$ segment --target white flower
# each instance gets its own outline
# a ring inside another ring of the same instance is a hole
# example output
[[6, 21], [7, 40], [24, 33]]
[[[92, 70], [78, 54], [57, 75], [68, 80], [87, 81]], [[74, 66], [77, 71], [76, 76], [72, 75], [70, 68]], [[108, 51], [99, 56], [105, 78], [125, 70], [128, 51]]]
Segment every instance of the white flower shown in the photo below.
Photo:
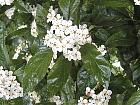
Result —
[[136, 5], [140, 5], [140, 0], [134, 0], [135, 4]]
[[100, 52], [102, 52], [100, 53], [104, 56], [105, 55], [107, 51], [106, 52], [106, 47], [103, 45], [102, 45], [96, 49]]
[[88, 97], [88, 99], [85, 99], [82, 97], [81, 96], [79, 101], [78, 99], [78, 105], [108, 105], [108, 103], [111, 98], [110, 95], [111, 97], [112, 91], [111, 90], [103, 89], [104, 90], [99, 93], [100, 94], [95, 94], [95, 91], [91, 89], [88, 87], [86, 88], [86, 92], [85, 92]]
[[60, 96], [55, 96], [54, 94], [54, 96], [50, 98], [50, 102], [55, 102], [56, 104], [57, 105], [62, 105], [63, 103], [60, 98]]
[[113, 66], [121, 69], [122, 70], [124, 70], [121, 65], [120, 62], [121, 61], [115, 60], [112, 64]]
[[23, 89], [24, 88], [20, 87], [20, 85], [16, 80], [16, 76], [13, 76], [13, 72], [12, 71], [4, 70], [3, 69], [2, 65], [0, 68], [0, 98], [7, 100], [9, 100], [14, 99], [19, 97], [23, 97]]
[[7, 5], [11, 5], [12, 4], [14, 0], [5, 0], [5, 4]]
[[12, 4], [14, 0], [0, 0], [0, 5], [3, 5], [1, 6], [6, 5], [11, 5], [11, 2]]
[[19, 55], [19, 53], [15, 53], [12, 59], [17, 59]]
[[33, 6], [30, 6], [30, 9], [33, 16], [36, 17], [37, 7], [36, 8], [33, 4]]
[[0, 0], [0, 5], [3, 5], [1, 6], [5, 5], [5, 0]]
[[27, 28], [27, 25], [23, 25], [19, 26], [17, 30], [25, 28]]
[[14, 14], [15, 8], [13, 7], [5, 11], [5, 14], [10, 20]]
[[24, 59], [27, 61], [27, 64], [32, 57], [32, 55], [27, 53], [26, 53], [25, 57], [21, 58]]
[[15, 53], [12, 59], [17, 59], [19, 55], [23, 48], [28, 48], [26, 41], [24, 42], [21, 41], [15, 50]]
[[35, 37], [37, 37], [38, 36], [37, 27], [35, 19], [34, 19], [31, 25], [31, 35]]
[[34, 101], [36, 102], [34, 103], [40, 103], [40, 95], [39, 97], [35, 91], [32, 92], [28, 92], [28, 96], [29, 96], [31, 102]]
[[52, 48], [54, 55], [54, 59], [58, 58], [57, 57], [57, 53], [60, 52], [62, 52], [65, 58], [66, 58], [70, 61], [72, 60], [76, 61], [77, 60], [81, 60], [81, 54], [79, 50], [81, 46], [87, 43], [91, 43], [91, 37], [89, 36], [89, 32], [87, 28], [87, 25], [79, 25], [79, 29], [77, 25], [73, 26], [72, 25], [72, 21], [70, 20], [64, 20], [62, 16], [59, 15], [61, 14], [57, 14], [55, 10], [54, 11], [52, 5], [49, 10], [49, 12], [47, 16], [47, 22], [51, 22], [52, 23], [52, 27], [51, 25], [50, 30], [47, 30], [47, 33], [44, 38], [44, 45], [48, 45], [47, 46]]

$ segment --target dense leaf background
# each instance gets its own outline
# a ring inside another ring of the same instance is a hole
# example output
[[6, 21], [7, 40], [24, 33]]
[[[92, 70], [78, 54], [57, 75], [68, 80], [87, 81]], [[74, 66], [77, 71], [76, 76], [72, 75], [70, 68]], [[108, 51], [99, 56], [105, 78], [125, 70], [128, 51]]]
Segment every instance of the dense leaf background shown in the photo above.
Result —
[[[15, 0], [11, 6], [0, 6], [0, 65], [5, 67], [9, 70], [14, 71], [14, 74], [18, 77], [18, 81], [22, 83], [26, 95], [28, 91], [37, 91], [41, 97], [41, 103], [37, 105], [53, 105], [53, 103], [49, 103], [48, 99], [54, 95], [60, 95], [65, 105], [76, 105], [77, 101], [80, 96], [84, 95], [85, 88], [88, 86], [92, 88], [97, 87], [97, 92], [102, 90], [104, 86], [109, 89], [113, 92], [109, 105], [140, 105], [140, 90], [139, 92], [140, 84], [140, 6], [135, 6], [133, 0], [57, 0], [53, 1], [49, 0]], [[63, 15], [65, 19], [70, 19], [76, 24], [82, 24], [86, 23], [88, 25], [93, 42], [99, 46], [105, 44], [107, 52], [105, 56], [102, 56], [97, 50], [95, 46], [91, 44], [87, 44], [83, 46], [80, 50], [82, 57], [82, 61], [72, 61], [70, 62], [61, 55], [60, 55], [51, 71], [47, 69], [49, 65], [52, 57], [52, 53], [51, 49], [44, 47], [41, 42], [46, 33], [49, 26], [46, 21], [48, 10], [51, 5], [52, 5], [58, 9], [61, 15]], [[30, 11], [29, 11], [27, 3], [37, 6], [37, 15], [36, 19], [38, 28], [38, 32], [39, 34], [37, 38], [31, 37], [30, 27], [33, 17]], [[18, 44], [18, 39], [27, 40], [30, 42], [29, 49], [25, 50], [21, 56], [16, 60], [11, 59], [13, 58], [15, 46]], [[7, 101], [0, 99], [0, 105], [29, 105], [28, 100], [27, 102], [25, 97], [13, 100]], [[117, 68], [113, 68], [110, 62], [111, 62], [112, 57], [118, 57], [124, 70], [123, 72], [119, 72]], [[14, 5], [16, 9], [14, 14], [10, 20], [6, 17], [4, 12]], [[34, 56], [30, 60], [28, 64], [22, 57], [26, 52], [30, 53]], [[17, 30], [18, 26], [23, 24], [27, 24], [27, 28]]]

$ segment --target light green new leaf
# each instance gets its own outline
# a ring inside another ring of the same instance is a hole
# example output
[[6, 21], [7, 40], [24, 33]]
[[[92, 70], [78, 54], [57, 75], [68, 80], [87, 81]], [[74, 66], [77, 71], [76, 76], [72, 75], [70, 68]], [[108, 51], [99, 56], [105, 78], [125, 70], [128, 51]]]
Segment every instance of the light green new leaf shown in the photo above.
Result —
[[47, 82], [48, 88], [47, 88], [49, 93], [52, 95], [54, 95], [60, 91], [62, 90], [62, 88], [66, 83], [70, 73], [71, 66], [71, 62], [70, 62], [62, 56], [60, 56], [54, 66], [51, 70], [52, 71], [48, 74], [48, 78]]
[[108, 63], [105, 59], [105, 58], [99, 55], [100, 54], [97, 50], [94, 45], [90, 44], [87, 44], [85, 45], [81, 48], [82, 60], [84, 64], [85, 69], [90, 73], [92, 73], [100, 83], [104, 83], [105, 81], [109, 81], [111, 73], [110, 67]]
[[134, 93], [129, 100], [128, 99], [127, 105], [140, 105], [140, 91], [138, 91]]
[[48, 50], [44, 51], [38, 53], [30, 59], [29, 63], [25, 66], [25, 68], [23, 76], [23, 86], [24, 90], [28, 91], [32, 91], [35, 87], [44, 77], [48, 71], [48, 67], [51, 61], [52, 57], [52, 52], [49, 48]]

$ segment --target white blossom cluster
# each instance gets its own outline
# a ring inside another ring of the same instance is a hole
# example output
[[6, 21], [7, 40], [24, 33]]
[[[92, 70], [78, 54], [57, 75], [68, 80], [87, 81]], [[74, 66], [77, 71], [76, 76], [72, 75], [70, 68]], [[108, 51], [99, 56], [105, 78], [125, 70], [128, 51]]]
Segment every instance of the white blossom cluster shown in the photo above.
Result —
[[10, 20], [14, 14], [15, 8], [16, 7], [13, 7], [5, 11], [5, 14]]
[[27, 64], [32, 57], [32, 55], [27, 53], [26, 53], [24, 57], [21, 59], [25, 59], [27, 62]]
[[12, 71], [4, 70], [2, 66], [0, 66], [0, 98], [7, 100], [9, 100], [14, 99], [19, 97], [23, 97], [23, 89], [24, 88], [20, 87], [20, 82], [19, 84], [16, 80], [16, 76], [13, 76], [13, 72]]
[[23, 48], [28, 48], [28, 44], [27, 46], [26, 41], [24, 42], [21, 41], [15, 50], [15, 53], [12, 59], [17, 59], [19, 55]]
[[0, 0], [0, 4], [1, 6], [6, 5], [11, 5], [12, 4], [14, 0]]
[[28, 92], [28, 96], [29, 96], [31, 102], [35, 101], [33, 102], [37, 103], [40, 103], [40, 95], [39, 97], [35, 91], [32, 92]]
[[50, 29], [51, 30], [47, 30], [47, 34], [45, 36], [44, 41], [44, 45], [46, 45], [51, 48], [52, 48], [53, 54], [54, 54], [53, 57], [55, 59], [57, 58], [57, 54], [58, 52], [62, 52], [65, 58], [67, 58], [69, 61], [74, 60], [81, 60], [81, 54], [79, 50], [81, 47], [83, 45], [87, 43], [91, 43], [91, 37], [89, 35], [89, 31], [86, 24], [77, 26], [78, 25], [71, 25], [73, 24], [71, 20], [64, 20], [62, 16], [59, 15], [61, 14], [57, 14], [55, 10], [54, 11], [52, 5], [49, 10], [49, 12], [47, 16], [47, 20], [48, 24], [50, 21], [52, 24], [52, 25]]
[[97, 48], [97, 52], [98, 50], [101, 54], [102, 55], [104, 56], [107, 52], [105, 45], [102, 45], [98, 47], [96, 44], [97, 43], [91, 43]]
[[25, 28], [27, 28], [27, 25], [22, 25], [18, 27], [17, 30]]
[[37, 6], [36, 8], [33, 4], [32, 8], [30, 5], [30, 9], [32, 14], [34, 18], [34, 19], [31, 24], [31, 35], [35, 37], [39, 36], [38, 35], [37, 28], [36, 19], [35, 21], [36, 16]]
[[134, 0], [135, 4], [136, 5], [140, 5], [140, 0]]
[[109, 101], [111, 98], [112, 91], [111, 90], [103, 89], [103, 91], [99, 92], [101, 93], [95, 94], [95, 91], [94, 90], [89, 88], [88, 86], [86, 89], [86, 92], [85, 93], [88, 98], [89, 99], [82, 97], [81, 96], [79, 101], [78, 99], [78, 105], [108, 105]]
[[96, 49], [100, 52], [102, 52], [100, 53], [104, 56], [107, 52], [106, 49], [107, 48], [103, 45], [100, 46]]
[[50, 102], [55, 102], [56, 104], [57, 105], [62, 105], [63, 103], [60, 98], [60, 96], [56, 96], [54, 95], [51, 99], [50, 97]]
[[116, 60], [111, 64], [115, 67], [120, 68], [120, 70], [124, 71], [122, 70], [124, 70], [121, 65], [120, 61], [118, 59]]

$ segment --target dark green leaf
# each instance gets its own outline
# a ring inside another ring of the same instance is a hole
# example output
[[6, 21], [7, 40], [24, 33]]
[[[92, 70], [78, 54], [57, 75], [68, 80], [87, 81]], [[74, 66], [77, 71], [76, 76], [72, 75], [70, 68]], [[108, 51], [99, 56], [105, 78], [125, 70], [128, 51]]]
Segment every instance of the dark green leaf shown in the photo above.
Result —
[[80, 2], [80, 0], [59, 0], [59, 4], [61, 11], [62, 9], [63, 15], [66, 19], [69, 19], [78, 7]]
[[71, 67], [71, 62], [70, 62], [63, 57], [61, 55], [60, 57], [57, 61], [53, 67], [51, 71], [48, 75], [47, 86], [48, 84], [48, 88], [49, 94], [50, 92], [53, 96], [54, 95], [60, 91], [62, 90], [62, 88], [66, 83], [70, 73], [69, 74]]
[[75, 92], [74, 94], [75, 90], [75, 87], [74, 82], [70, 76], [69, 77], [66, 83], [63, 87], [61, 93], [61, 98], [63, 101], [64, 105], [71, 105], [75, 103]]
[[108, 7], [126, 7], [130, 6], [130, 4], [129, 0], [102, 0], [98, 2], [97, 5], [100, 5]]
[[140, 105], [140, 91], [138, 91], [134, 93], [129, 100], [128, 99], [127, 105]]
[[121, 31], [119, 32], [114, 34], [110, 37], [108, 39], [106, 42], [106, 45], [111, 46], [116, 46], [114, 47], [119, 46], [130, 46], [134, 44], [135, 42], [135, 38], [133, 37], [128, 36], [127, 34]]
[[97, 50], [95, 46], [91, 44], [87, 44], [85, 45], [81, 48], [82, 60], [84, 64], [85, 69], [86, 69], [91, 73], [94, 75], [95, 75], [96, 79], [101, 83], [104, 83], [105, 81], [109, 81], [109, 80], [111, 73], [110, 67], [108, 63], [104, 58], [105, 57], [103, 57], [99, 55], [101, 53], [97, 52]]
[[32, 91], [35, 87], [44, 77], [48, 71], [48, 67], [52, 58], [52, 52], [49, 48], [47, 51], [43, 51], [38, 53], [30, 59], [29, 63], [25, 66], [25, 68], [23, 78], [23, 88], [27, 91]]

